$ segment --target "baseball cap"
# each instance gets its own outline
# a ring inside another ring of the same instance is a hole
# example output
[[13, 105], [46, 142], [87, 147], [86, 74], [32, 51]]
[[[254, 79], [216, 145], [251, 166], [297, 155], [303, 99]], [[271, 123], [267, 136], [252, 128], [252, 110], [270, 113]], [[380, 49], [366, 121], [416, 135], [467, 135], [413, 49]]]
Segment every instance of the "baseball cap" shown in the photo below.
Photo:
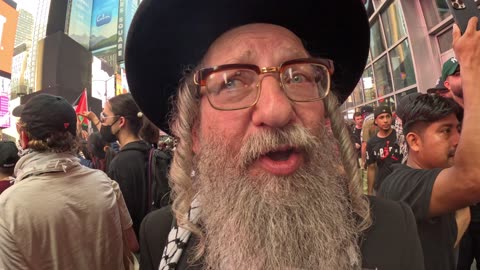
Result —
[[445, 81], [447, 77], [455, 73], [455, 72], [459, 66], [459, 64], [456, 58], [454, 57], [452, 57], [444, 63], [442, 69], [442, 74], [440, 80], [441, 81]]
[[366, 105], [366, 106], [361, 107], [361, 110], [360, 111], [362, 114], [367, 113], [372, 113], [373, 111], [373, 107], [371, 106]]
[[428, 89], [427, 88], [427, 93], [432, 94], [437, 92], [438, 91], [444, 90], [448, 90], [444, 85], [444, 79], [443, 81], [441, 76], [437, 81], [436, 85], [435, 86]]
[[381, 105], [377, 107], [376, 107], [374, 111], [374, 119], [376, 119], [380, 114], [387, 113], [391, 115], [392, 115], [392, 113], [390, 107], [389, 107], [385, 105]]
[[26, 104], [18, 106], [13, 110], [14, 116], [19, 116], [21, 121], [26, 124], [29, 132], [33, 138], [42, 140], [48, 137], [53, 132], [58, 132], [67, 131], [76, 136], [76, 114], [73, 108], [63, 97], [46, 94], [40, 94], [30, 99]]
[[18, 150], [14, 142], [8, 141], [0, 141], [0, 168], [10, 168], [14, 167], [16, 163], [19, 159]]

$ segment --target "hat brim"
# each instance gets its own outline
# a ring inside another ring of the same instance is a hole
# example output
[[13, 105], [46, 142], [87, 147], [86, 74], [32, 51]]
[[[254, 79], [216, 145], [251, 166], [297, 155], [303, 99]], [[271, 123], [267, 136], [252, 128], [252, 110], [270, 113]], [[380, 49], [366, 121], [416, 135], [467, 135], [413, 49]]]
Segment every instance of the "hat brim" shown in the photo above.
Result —
[[12, 115], [16, 117], [21, 117], [21, 115], [25, 107], [24, 103], [23, 105], [20, 105], [14, 108], [12, 112]]
[[141, 109], [150, 120], [163, 130], [168, 130], [168, 119], [172, 106], [170, 99], [175, 93], [185, 69], [197, 65], [213, 41], [226, 31], [242, 25], [254, 23], [265, 23], [278, 25], [287, 28], [301, 38], [307, 51], [314, 57], [324, 57], [334, 60], [335, 71], [332, 77], [332, 90], [338, 96], [341, 104], [350, 95], [362, 75], [367, 59], [370, 39], [368, 18], [363, 4], [357, 0], [328, 1], [308, 0], [287, 1], [281, 0], [245, 0], [241, 1], [223, 0], [198, 1], [190, 0], [144, 0], [137, 10], [129, 30], [125, 54], [127, 78], [131, 93]]

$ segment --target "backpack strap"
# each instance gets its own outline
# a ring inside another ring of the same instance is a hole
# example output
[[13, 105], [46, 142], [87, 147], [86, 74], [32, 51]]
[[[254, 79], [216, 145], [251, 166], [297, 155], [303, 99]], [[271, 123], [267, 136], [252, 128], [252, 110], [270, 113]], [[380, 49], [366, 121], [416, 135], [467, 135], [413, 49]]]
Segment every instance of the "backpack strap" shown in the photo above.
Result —
[[152, 164], [155, 148], [151, 148], [148, 153], [147, 175], [148, 184], [147, 199], [148, 200], [147, 203], [148, 211], [149, 213], [152, 209], [152, 192], [153, 194], [152, 187], [152, 174], [153, 176], [152, 168], [153, 168]]

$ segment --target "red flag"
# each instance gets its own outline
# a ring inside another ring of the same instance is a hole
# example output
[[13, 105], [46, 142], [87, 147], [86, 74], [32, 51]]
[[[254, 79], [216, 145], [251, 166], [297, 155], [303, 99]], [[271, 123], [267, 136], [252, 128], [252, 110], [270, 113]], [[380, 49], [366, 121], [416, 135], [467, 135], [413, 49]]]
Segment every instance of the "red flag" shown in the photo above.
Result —
[[[85, 88], [84, 91], [82, 93], [73, 104], [74, 109], [77, 114], [82, 113], [88, 111], [87, 92]], [[81, 116], [79, 116], [80, 120], [82, 121], [82, 125], [88, 125], [88, 119]]]

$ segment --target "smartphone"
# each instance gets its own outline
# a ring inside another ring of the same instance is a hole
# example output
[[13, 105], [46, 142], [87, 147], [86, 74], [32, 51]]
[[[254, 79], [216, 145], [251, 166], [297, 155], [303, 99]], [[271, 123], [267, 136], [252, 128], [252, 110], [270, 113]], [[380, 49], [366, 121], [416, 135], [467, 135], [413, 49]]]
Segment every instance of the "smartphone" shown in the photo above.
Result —
[[[462, 33], [464, 33], [466, 29], [470, 18], [475, 16], [480, 19], [480, 0], [446, 0], [447, 3], [455, 21], [455, 22], [459, 27]], [[477, 30], [480, 30], [480, 22], [477, 26]]]

